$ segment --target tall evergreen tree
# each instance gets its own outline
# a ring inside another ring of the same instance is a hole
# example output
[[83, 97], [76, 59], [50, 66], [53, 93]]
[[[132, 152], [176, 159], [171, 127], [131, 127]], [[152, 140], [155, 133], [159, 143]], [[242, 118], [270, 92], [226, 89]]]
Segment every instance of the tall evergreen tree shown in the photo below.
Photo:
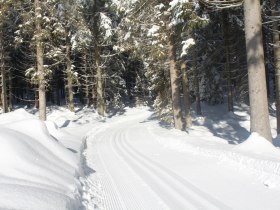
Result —
[[276, 89], [276, 107], [277, 127], [277, 133], [280, 134], [280, 43], [279, 26], [279, 22], [280, 22], [277, 18], [278, 15], [279, 17], [279, 8], [277, 4], [276, 0], [270, 0], [271, 4], [271, 8], [272, 24], [273, 37], [274, 61], [275, 71]]
[[261, 11], [260, 2], [258, 1], [244, 0], [244, 8], [245, 30], [246, 38], [247, 60], [248, 69], [249, 85], [249, 89], [251, 120], [251, 132], [256, 132], [258, 133], [269, 141], [272, 139], [269, 121], [268, 106], [266, 86], [265, 68], [264, 61], [264, 55], [262, 39], [262, 26]]
[[[12, 38], [14, 30], [14, 10], [12, 7], [12, 5], [17, 3], [12, 0], [7, 0], [9, 1], [0, 1], [0, 63], [1, 85], [1, 99], [3, 111], [4, 113], [8, 111], [8, 106], [11, 106], [11, 100], [8, 101], [8, 90], [10, 95], [11, 91], [11, 89], [8, 89], [8, 77], [11, 73], [11, 68], [9, 67], [10, 63], [10, 56], [11, 52], [10, 51], [13, 45], [13, 40]], [[9, 98], [10, 100], [11, 95]]]
[[46, 96], [45, 77], [44, 69], [43, 50], [43, 43], [44, 45], [42, 38], [43, 34], [42, 33], [42, 29], [41, 22], [42, 16], [41, 11], [42, 13], [42, 8], [40, 0], [34, 0], [35, 20], [35, 34], [36, 52], [37, 72], [38, 76], [38, 80], [39, 88], [38, 86], [39, 96], [39, 118], [44, 121], [46, 120]]

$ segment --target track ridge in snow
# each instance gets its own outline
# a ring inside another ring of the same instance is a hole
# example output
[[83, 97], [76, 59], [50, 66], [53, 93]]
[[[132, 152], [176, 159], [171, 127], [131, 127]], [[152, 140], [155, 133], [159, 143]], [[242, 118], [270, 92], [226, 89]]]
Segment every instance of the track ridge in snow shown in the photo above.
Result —
[[120, 144], [119, 146], [123, 148], [126, 153], [130, 155], [130, 158], [135, 160], [151, 172], [159, 179], [164, 183], [168, 185], [167, 187], [171, 189], [174, 193], [170, 194], [170, 198], [173, 197], [180, 198], [183, 205], [180, 207], [182, 208], [186, 207], [186, 203], [192, 209], [230, 209], [230, 208], [208, 194], [200, 190], [186, 180], [167, 168], [144, 155], [139, 152], [128, 143], [128, 139], [127, 134], [129, 133], [122, 133], [121, 139], [119, 140]]
[[[197, 143], [196, 149], [196, 142], [184, 142], [184, 134], [176, 133], [167, 136], [165, 130], [154, 123], [145, 120], [149, 117], [146, 110], [142, 113], [137, 110], [137, 114], [133, 113], [108, 122], [95, 128], [87, 136], [88, 147], [86, 151], [87, 164], [97, 172], [87, 177], [91, 186], [90, 192], [93, 196], [98, 198], [97, 209], [114, 210], [165, 210], [169, 209], [184, 210], [215, 210], [244, 209], [244, 204], [251, 209], [263, 209], [270, 201], [274, 202], [271, 209], [277, 209], [276, 198], [269, 195], [275, 195], [274, 191], [264, 191], [269, 189], [260, 183], [256, 175], [246, 168], [238, 171], [241, 166], [232, 163], [236, 161], [229, 160], [233, 147], [219, 144], [215, 147], [215, 138], [212, 145], [203, 144], [203, 139]], [[173, 145], [178, 146], [176, 141], [179, 140], [186, 144], [181, 153], [169, 146], [169, 140], [174, 140]], [[254, 194], [266, 199], [266, 201], [255, 200]], [[247, 183], [250, 189], [243, 188]]]

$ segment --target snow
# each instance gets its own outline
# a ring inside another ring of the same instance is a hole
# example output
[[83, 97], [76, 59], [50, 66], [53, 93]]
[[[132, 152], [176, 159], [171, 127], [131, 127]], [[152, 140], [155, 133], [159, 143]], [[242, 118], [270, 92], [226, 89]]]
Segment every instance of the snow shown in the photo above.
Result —
[[127, 40], [131, 37], [131, 32], [127, 32], [125, 36], [124, 37], [125, 42]]
[[178, 5], [181, 4], [187, 3], [190, 1], [188, 0], [172, 0], [169, 4], [171, 9], [172, 9]]
[[[124, 114], [103, 118], [98, 116], [94, 110], [84, 107], [76, 107], [75, 112], [71, 112], [65, 107], [48, 107], [48, 121], [44, 122], [39, 121], [36, 114], [29, 114], [25, 109], [19, 109], [10, 113], [0, 115], [0, 209], [73, 209], [77, 210], [94, 209], [225, 209], [249, 209], [260, 210], [265, 209], [276, 210], [280, 208], [279, 200], [280, 190], [280, 162], [279, 137], [274, 138], [274, 145], [255, 133], [249, 134], [249, 109], [248, 105], [236, 106], [234, 113], [227, 113], [225, 105], [209, 106], [202, 103], [203, 116], [197, 116], [193, 113], [193, 127], [186, 132], [178, 131], [158, 122], [155, 113], [147, 107], [126, 108]], [[271, 115], [271, 123], [276, 121]]]
[[105, 13], [100, 13], [100, 28], [102, 28], [105, 32], [105, 39], [107, 39], [111, 37], [112, 35], [112, 23], [111, 19], [107, 16], [106, 15]]
[[69, 150], [51, 136], [45, 124], [32, 115], [21, 109], [7, 114], [0, 115], [0, 143], [1, 141], [0, 154], [0, 209], [78, 209], [81, 204], [81, 185], [79, 181], [79, 163], [77, 157]]
[[252, 133], [248, 139], [244, 142], [237, 146], [236, 145], [236, 149], [242, 151], [250, 153], [260, 154], [268, 156], [279, 156], [280, 158], [280, 151], [272, 144], [262, 137], [257, 133]]
[[[125, 115], [108, 120], [105, 124], [98, 126], [86, 135], [87, 148], [85, 157], [88, 165], [97, 173], [89, 174], [88, 178], [91, 185], [91, 196], [95, 198], [95, 204], [102, 209], [132, 209], [136, 208], [141, 209], [279, 209], [278, 197], [280, 193], [280, 158], [278, 149], [261, 137], [254, 133], [247, 138], [244, 131], [239, 128], [240, 136], [231, 130], [239, 126], [237, 119], [241, 113], [248, 118], [247, 109], [237, 111], [237, 115], [223, 112], [225, 105], [219, 106], [213, 110], [213, 107], [206, 109], [209, 113], [201, 118], [194, 118], [194, 127], [187, 133], [172, 129], [167, 129], [159, 125], [152, 112], [145, 108], [127, 109]], [[243, 142], [238, 145], [232, 144], [234, 141], [228, 137], [235, 138], [235, 142]], [[222, 130], [214, 135], [210, 129]], [[262, 197], [256, 201], [256, 197]]]
[[165, 7], [164, 4], [160, 3], [160, 4], [155, 6], [155, 9], [161, 10], [162, 9]]
[[182, 56], [187, 55], [187, 52], [190, 47], [194, 45], [195, 45], [195, 40], [192, 38], [191, 38], [187, 39], [188, 40], [182, 42], [183, 46], [182, 48], [182, 52], [180, 56], [180, 57], [184, 57]]
[[147, 36], [150, 37], [155, 37], [159, 36], [158, 30], [159, 32], [160, 27], [156, 25], [153, 25], [148, 31]]

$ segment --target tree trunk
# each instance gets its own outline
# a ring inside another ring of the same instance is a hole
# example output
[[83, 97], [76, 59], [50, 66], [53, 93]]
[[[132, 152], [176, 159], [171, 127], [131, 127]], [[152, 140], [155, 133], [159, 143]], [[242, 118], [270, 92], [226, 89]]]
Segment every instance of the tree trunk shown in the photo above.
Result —
[[182, 115], [181, 117], [182, 112], [180, 104], [180, 96], [179, 77], [179, 71], [176, 64], [176, 55], [174, 39], [174, 35], [172, 31], [171, 31], [168, 38], [169, 38], [168, 43], [168, 54], [170, 65], [170, 74], [171, 86], [173, 115], [175, 127], [176, 129], [183, 130], [183, 126]]
[[[97, 92], [96, 83], [96, 77], [94, 76], [95, 74], [93, 67], [90, 67], [90, 75], [91, 73], [89, 80], [89, 87], [91, 87], [91, 91], [89, 91], [89, 103], [91, 106], [92, 104], [95, 109], [97, 108], [97, 97], [96, 90]], [[91, 59], [93, 55], [91, 53]]]
[[189, 83], [187, 75], [187, 68], [186, 63], [182, 63], [181, 66], [182, 75], [183, 87], [184, 100], [185, 110], [185, 123], [187, 128], [193, 127], [192, 126], [191, 109], [190, 93], [189, 90]]
[[104, 91], [104, 86], [103, 71], [100, 65], [100, 54], [98, 44], [96, 44], [95, 47], [95, 54], [96, 72], [96, 76], [97, 86], [96, 84], [97, 92], [97, 110], [99, 115], [104, 116], [105, 112], [105, 108]]
[[1, 96], [3, 112], [4, 113], [8, 112], [7, 101], [7, 97], [6, 76], [5, 67], [5, 63], [4, 56], [5, 58], [4, 40], [3, 42], [4, 37], [2, 28], [0, 28], [0, 64], [1, 82], [1, 88], [2, 86]]
[[69, 102], [69, 108], [71, 112], [74, 112], [74, 103], [73, 88], [72, 71], [71, 53], [71, 47], [69, 43], [71, 41], [67, 39], [69, 38], [66, 38], [67, 42], [66, 49], [66, 61], [67, 83], [68, 94]]
[[1, 64], [1, 77], [2, 93], [1, 91], [2, 97], [1, 95], [3, 109], [3, 113], [7, 113], [8, 112], [7, 99], [7, 90], [6, 77], [5, 66]]
[[194, 85], [195, 93], [196, 109], [196, 114], [198, 115], [202, 115], [200, 100], [200, 96], [199, 79], [199, 74], [197, 66], [197, 50], [195, 50], [194, 63]]
[[[278, 22], [276, 21], [275, 20], [272, 24], [273, 37], [274, 47], [274, 57], [275, 69], [276, 87], [276, 108], [277, 126], [277, 134], [280, 134], [280, 44], [279, 33]], [[277, 7], [276, 0], [271, 0], [272, 16], [276, 16], [277, 14]]]
[[37, 70], [38, 74], [39, 94], [39, 119], [45, 122], [46, 118], [46, 96], [45, 79], [44, 75], [43, 56], [43, 46], [42, 39], [41, 16], [41, 11], [40, 0], [34, 0], [35, 14], [36, 35], [36, 52]]
[[9, 111], [12, 111], [13, 109], [13, 103], [12, 96], [13, 98], [12, 93], [12, 71], [10, 68], [8, 76], [9, 78]]
[[228, 110], [229, 112], [233, 112], [233, 100], [232, 81], [231, 76], [230, 57], [230, 52], [229, 47], [230, 43], [229, 39], [230, 35], [230, 29], [228, 19], [228, 15], [227, 11], [223, 11], [223, 16], [222, 25], [223, 31], [224, 45], [225, 55], [226, 57], [225, 70], [227, 77], [227, 87], [228, 105]]
[[83, 101], [83, 103], [89, 107], [90, 106], [89, 93], [89, 77], [87, 67], [87, 55], [86, 52], [83, 56], [83, 73], [85, 78], [85, 82], [84, 87], [85, 94], [84, 98], [85, 97]]
[[96, 83], [97, 93], [97, 111], [99, 115], [103, 116], [105, 115], [105, 111], [104, 86], [104, 73], [102, 68], [101, 67], [101, 61], [99, 43], [98, 39], [99, 37], [98, 17], [97, 14], [97, 2], [98, 1], [94, 0], [94, 21], [93, 28], [94, 42], [95, 54], [96, 74], [96, 79], [97, 85]]
[[39, 89], [38, 91], [36, 87], [34, 87], [35, 89], [35, 108], [38, 109], [39, 109]]
[[273, 140], [272, 139], [269, 121], [268, 104], [267, 98], [266, 81], [264, 59], [264, 55], [262, 39], [262, 30], [261, 9], [259, 1], [244, 0], [244, 10], [245, 28], [247, 57], [249, 88], [250, 109], [251, 115], [251, 132], [256, 132], [258, 133], [269, 141]]
[[89, 97], [89, 83], [88, 76], [86, 73], [85, 80], [85, 104], [88, 106], [90, 106], [89, 100], [90, 102]]

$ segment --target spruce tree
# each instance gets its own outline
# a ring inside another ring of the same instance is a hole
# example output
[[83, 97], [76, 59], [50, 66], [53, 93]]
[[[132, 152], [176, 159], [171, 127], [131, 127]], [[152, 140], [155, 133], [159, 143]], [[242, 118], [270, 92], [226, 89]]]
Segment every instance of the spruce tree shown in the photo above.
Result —
[[244, 0], [244, 9], [245, 31], [246, 38], [247, 60], [248, 70], [249, 86], [250, 108], [250, 112], [251, 132], [256, 132], [258, 133], [269, 141], [273, 140], [272, 139], [269, 121], [268, 106], [266, 86], [265, 68], [264, 61], [264, 55], [262, 39], [262, 26], [261, 11], [260, 2], [258, 1]]

